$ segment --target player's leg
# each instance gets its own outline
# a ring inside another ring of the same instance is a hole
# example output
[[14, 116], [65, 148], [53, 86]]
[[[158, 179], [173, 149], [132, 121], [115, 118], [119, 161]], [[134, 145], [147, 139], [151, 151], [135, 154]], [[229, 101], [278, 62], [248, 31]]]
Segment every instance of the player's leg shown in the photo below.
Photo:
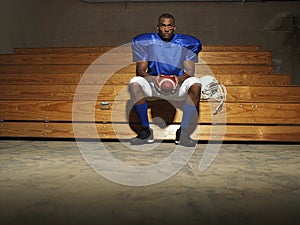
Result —
[[198, 78], [194, 77], [191, 77], [184, 81], [179, 91], [180, 91], [179, 95], [183, 96], [184, 94], [188, 96], [187, 97], [182, 109], [183, 110], [183, 114], [180, 127], [176, 132], [176, 136], [175, 143], [178, 144], [186, 146], [194, 146], [196, 145], [196, 141], [190, 138], [190, 134], [198, 123], [199, 109], [199, 104], [201, 92], [201, 85]]
[[129, 91], [131, 95], [131, 99], [135, 102], [133, 108], [135, 111], [139, 119], [142, 126], [142, 127], [141, 131], [139, 131], [137, 136], [131, 139], [131, 144], [136, 145], [151, 143], [155, 142], [154, 141], [152, 129], [150, 128], [148, 116], [148, 106], [146, 100], [145, 102], [145, 97], [151, 97], [152, 95], [151, 87], [149, 83], [144, 78], [140, 77], [136, 77], [132, 78], [129, 84]]

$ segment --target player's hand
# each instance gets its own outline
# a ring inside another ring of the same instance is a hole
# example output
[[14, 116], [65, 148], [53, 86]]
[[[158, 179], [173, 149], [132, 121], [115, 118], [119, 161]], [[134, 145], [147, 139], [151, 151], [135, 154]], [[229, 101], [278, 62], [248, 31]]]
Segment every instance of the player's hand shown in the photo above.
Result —
[[160, 78], [166, 76], [162, 74], [157, 74], [159, 75], [155, 76], [156, 79], [155, 86], [158, 91], [161, 92], [161, 89], [159, 83]]
[[153, 83], [156, 89], [157, 88], [159, 91], [159, 85], [158, 78], [159, 80], [159, 75], [157, 76], [148, 76], [144, 78], [150, 83]]
[[177, 81], [177, 84], [182, 84], [184, 82], [185, 78], [182, 76], [175, 76]]
[[176, 83], [176, 88], [175, 86], [174, 91], [176, 91], [179, 87], [180, 81], [179, 80], [180, 76], [172, 75], [169, 76], [174, 78]]

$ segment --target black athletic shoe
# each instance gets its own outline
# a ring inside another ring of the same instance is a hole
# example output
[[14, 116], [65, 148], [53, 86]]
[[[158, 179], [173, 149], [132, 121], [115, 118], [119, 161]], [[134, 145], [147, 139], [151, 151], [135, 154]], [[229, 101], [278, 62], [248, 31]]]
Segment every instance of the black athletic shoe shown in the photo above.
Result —
[[150, 144], [154, 143], [154, 141], [153, 132], [151, 128], [147, 127], [142, 127], [142, 129], [138, 134], [137, 136], [131, 139], [130, 143], [133, 145], [135, 145]]
[[179, 128], [176, 132], [176, 136], [175, 143], [176, 145], [180, 145], [188, 147], [194, 147], [196, 145], [197, 141], [190, 138], [190, 137], [187, 132], [183, 129]]

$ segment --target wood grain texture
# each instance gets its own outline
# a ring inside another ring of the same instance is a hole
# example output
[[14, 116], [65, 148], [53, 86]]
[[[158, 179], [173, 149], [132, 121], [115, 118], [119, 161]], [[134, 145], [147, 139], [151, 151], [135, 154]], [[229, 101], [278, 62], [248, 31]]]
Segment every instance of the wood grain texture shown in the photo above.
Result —
[[[0, 85], [0, 99], [5, 100], [73, 100], [75, 96], [77, 100], [92, 100], [105, 101], [126, 100], [130, 99], [130, 96], [126, 86], [122, 85], [55, 85]], [[258, 102], [296, 103], [300, 103], [300, 86], [231, 86], [226, 86], [227, 92], [227, 102]]]
[[[132, 64], [122, 67], [110, 65], [91, 65], [93, 66], [85, 65], [0, 65], [0, 73], [11, 74], [19, 73], [24, 74], [32, 74], [36, 73], [47, 74], [69, 74], [67, 73], [76, 74], [95, 74], [106, 75], [110, 76], [116, 73], [121, 73], [126, 74], [128, 73], [135, 74], [135, 64]], [[195, 75], [197, 76], [201, 75], [214, 74], [274, 74], [274, 65], [253, 65], [221, 64], [219, 65], [196, 65], [196, 70]]]
[[[123, 48], [114, 48], [114, 46], [98, 46], [94, 47], [46, 48], [33, 48], [15, 49], [15, 54], [0, 55], [0, 137], [64, 138], [121, 139], [128, 139], [136, 135], [133, 130], [139, 122], [128, 101], [130, 97], [127, 88], [128, 83], [135, 74], [135, 65], [131, 60], [131, 49], [127, 46]], [[275, 75], [271, 52], [262, 51], [260, 46], [203, 46], [203, 50], [199, 55], [199, 61], [196, 65], [195, 76], [214, 75], [221, 83], [226, 85], [228, 95], [222, 111], [214, 117], [211, 109], [216, 106], [216, 102], [200, 101], [200, 114], [197, 127], [192, 137], [198, 140], [260, 141], [285, 141], [298, 142], [300, 138], [300, 86], [291, 85], [291, 76], [284, 74]], [[151, 124], [154, 130], [156, 139], [172, 140], [181, 120], [182, 114], [180, 103], [175, 108], [165, 102], [149, 103], [150, 108], [148, 112]], [[108, 110], [100, 110], [101, 101], [109, 101], [112, 108]]]
[[[0, 64], [5, 65], [28, 65], [32, 64], [45, 65], [89, 65], [93, 64], [108, 65], [127, 65], [132, 62], [132, 52], [118, 52], [116, 53], [68, 53], [60, 54], [62, 53], [54, 54], [0, 54]], [[259, 51], [257, 52], [200, 52], [199, 56], [199, 60], [198, 64], [253, 64], [272, 65], [272, 52], [267, 52]]]
[[[129, 139], [136, 135], [128, 126], [127, 124], [119, 124], [115, 127], [111, 124], [99, 124], [79, 123], [75, 124], [69, 123], [46, 123], [42, 122], [38, 123], [28, 122], [0, 122], [0, 137], [23, 137], [46, 138], [74, 138], [74, 126], [75, 130], [76, 138], [91, 139]], [[239, 141], [283, 141], [298, 142], [300, 135], [300, 126], [256, 126], [234, 125], [221, 126], [199, 125], [196, 130], [192, 135], [192, 137], [198, 140], [216, 140]], [[174, 140], [176, 129], [178, 129], [179, 125], [171, 125], [164, 129], [153, 127], [156, 140]], [[115, 132], [117, 128], [117, 133]]]
[[[127, 85], [131, 79], [136, 75], [132, 73], [127, 74], [117, 73], [113, 75], [109, 76], [94, 74], [54, 74], [16, 74], [0, 74], [0, 84], [13, 84], [22, 85], [27, 84], [34, 85], [55, 84], [59, 85], [70, 84], [75, 85], [79, 83], [84, 84], [98, 84], [121, 85]], [[243, 85], [274, 86], [286, 86], [291, 84], [291, 75], [279, 74], [274, 75], [266, 74], [218, 74], [214, 76], [219, 80], [219, 82], [225, 85]]]
[[[32, 48], [15, 48], [14, 51], [15, 54], [43, 54], [48, 53], [46, 54], [52, 53], [50, 54], [57, 53], [96, 53], [107, 52], [117, 47], [122, 49], [122, 46], [97, 46], [87, 47], [83, 46], [81, 47], [54, 47]], [[261, 51], [261, 46], [257, 45], [204, 45], [202, 49], [202, 51], [210, 51], [208, 52], [215, 51], [219, 52], [222, 51], [245, 51], [249, 52], [250, 51]]]
[[[75, 118], [79, 121], [94, 121], [102, 123], [128, 123], [129, 110], [133, 108], [126, 101], [110, 103], [111, 107], [109, 110], [100, 110], [100, 102], [86, 101], [77, 102], [67, 101], [4, 101], [0, 100], [0, 120], [8, 121], [8, 120], [31, 121], [59, 121], [70, 122], [74, 121], [73, 114], [77, 114]], [[199, 104], [200, 110], [199, 123], [213, 123], [215, 122], [231, 124], [300, 124], [300, 104], [290, 103], [279, 104], [275, 103], [225, 103], [221, 112], [215, 116], [212, 115], [216, 103], [204, 101]], [[174, 108], [162, 102], [156, 102], [151, 105], [162, 110], [153, 110], [149, 109], [149, 117], [151, 121], [153, 117], [165, 118], [171, 120], [171, 122], [178, 123], [181, 121], [182, 113], [181, 109], [174, 104]], [[138, 122], [137, 117], [132, 117], [133, 122]], [[174, 116], [167, 116], [174, 110]]]

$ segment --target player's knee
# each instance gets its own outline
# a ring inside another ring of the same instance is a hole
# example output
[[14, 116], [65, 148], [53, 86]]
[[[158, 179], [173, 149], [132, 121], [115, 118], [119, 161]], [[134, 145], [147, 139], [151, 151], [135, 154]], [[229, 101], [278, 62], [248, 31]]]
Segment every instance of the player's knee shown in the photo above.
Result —
[[133, 77], [130, 81], [128, 87], [128, 88], [130, 92], [134, 92], [139, 90], [141, 89], [140, 78], [141, 77]]
[[195, 95], [199, 95], [201, 91], [201, 84], [195, 83], [194, 84], [193, 83], [189, 89], [189, 92], [194, 94]]
[[134, 95], [142, 90], [142, 88], [140, 84], [136, 82], [133, 82], [129, 84], [128, 89], [131, 94], [135, 94]]
[[141, 84], [139, 83], [143, 82], [144, 78], [139, 76], [136, 76], [132, 78], [131, 79], [129, 83], [129, 85], [135, 83]]
[[192, 88], [198, 93], [200, 93], [201, 89], [201, 84], [197, 83], [196, 83], [192, 85]]

